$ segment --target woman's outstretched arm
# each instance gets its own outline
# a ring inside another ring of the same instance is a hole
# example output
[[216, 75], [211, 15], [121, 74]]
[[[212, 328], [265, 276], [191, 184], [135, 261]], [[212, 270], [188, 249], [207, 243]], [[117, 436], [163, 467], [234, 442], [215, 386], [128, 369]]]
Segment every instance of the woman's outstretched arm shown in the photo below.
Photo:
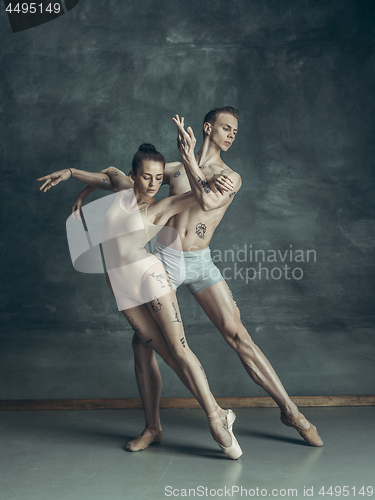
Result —
[[43, 182], [42, 186], [40, 187], [40, 191], [46, 192], [52, 187], [56, 186], [58, 184], [62, 181], [65, 181], [73, 177], [82, 182], [86, 184], [95, 188], [100, 187], [106, 190], [113, 190], [113, 185], [111, 179], [107, 174], [103, 173], [87, 172], [73, 168], [69, 168], [54, 172], [50, 174], [37, 179], [38, 182]]
[[[101, 171], [101, 173], [107, 174], [110, 178], [112, 183], [112, 191], [116, 191], [115, 192], [134, 187], [134, 183], [130, 176], [126, 176], [122, 171], [112, 166]], [[80, 216], [80, 211], [85, 202], [85, 198], [94, 192], [98, 188], [90, 186], [86, 186], [77, 196], [72, 207], [73, 218], [76, 211], [79, 219]], [[102, 189], [102, 186], [99, 187]]]

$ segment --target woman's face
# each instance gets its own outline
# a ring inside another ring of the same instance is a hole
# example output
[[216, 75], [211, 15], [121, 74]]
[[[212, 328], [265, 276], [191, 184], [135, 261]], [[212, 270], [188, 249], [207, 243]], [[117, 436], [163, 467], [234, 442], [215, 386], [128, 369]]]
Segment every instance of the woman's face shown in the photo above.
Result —
[[141, 167], [138, 168], [136, 175], [133, 174], [134, 186], [138, 192], [144, 194], [145, 196], [152, 197], [157, 193], [161, 185], [163, 180], [163, 175], [164, 169], [162, 163], [149, 160], [143, 160]]

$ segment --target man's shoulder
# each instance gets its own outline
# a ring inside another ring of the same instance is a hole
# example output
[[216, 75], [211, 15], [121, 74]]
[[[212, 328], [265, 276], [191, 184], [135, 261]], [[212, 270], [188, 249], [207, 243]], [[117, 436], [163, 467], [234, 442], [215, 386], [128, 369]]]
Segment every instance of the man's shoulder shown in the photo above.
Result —
[[182, 163], [178, 161], [174, 162], [170, 162], [166, 163], [165, 168], [165, 170], [169, 172], [173, 171], [173, 172], [177, 170], [182, 167]]
[[164, 173], [164, 184], [170, 184], [170, 180], [174, 175], [175, 177], [176, 172], [180, 171], [183, 166], [182, 163], [177, 161], [178, 162], [170, 162], [166, 163]]

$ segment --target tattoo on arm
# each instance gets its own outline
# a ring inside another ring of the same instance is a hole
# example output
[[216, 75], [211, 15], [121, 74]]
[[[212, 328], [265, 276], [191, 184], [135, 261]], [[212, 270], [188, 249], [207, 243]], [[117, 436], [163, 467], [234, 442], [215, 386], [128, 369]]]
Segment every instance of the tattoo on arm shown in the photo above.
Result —
[[208, 182], [200, 178], [198, 178], [198, 183], [200, 183], [201, 184], [203, 188], [205, 193], [209, 193], [211, 192], [211, 188], [209, 186]]
[[106, 187], [110, 186], [111, 183], [110, 182], [108, 179], [104, 178], [101, 183], [102, 185]]
[[186, 347], [185, 343], [186, 345], [185, 337], [182, 337], [180, 340], [181, 343], [184, 348]]
[[180, 176], [180, 171], [176, 171], [173, 175], [174, 178], [176, 178]]
[[195, 232], [198, 236], [199, 238], [204, 239], [205, 234], [207, 229], [207, 226], [203, 223], [199, 223], [196, 225], [196, 229]]
[[181, 321], [178, 317], [178, 315], [176, 307], [174, 303], [172, 303], [172, 305], [175, 311], [175, 320], [174, 318], [173, 322], [181, 322]]

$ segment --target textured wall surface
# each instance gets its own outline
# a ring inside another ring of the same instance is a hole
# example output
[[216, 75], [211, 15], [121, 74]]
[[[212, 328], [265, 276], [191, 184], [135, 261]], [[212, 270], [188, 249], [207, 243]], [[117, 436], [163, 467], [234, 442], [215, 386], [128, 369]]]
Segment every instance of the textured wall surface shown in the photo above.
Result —
[[[119, 313], [102, 275], [82, 275], [72, 269], [64, 225], [81, 184], [72, 180], [43, 195], [38, 190], [37, 177], [68, 166], [97, 171], [112, 164], [128, 172], [132, 156], [141, 142], [153, 142], [169, 161], [178, 159], [172, 115], [183, 114], [199, 138], [203, 115], [214, 106], [233, 105], [241, 111], [238, 139], [223, 159], [242, 175], [243, 185], [216, 232], [211, 247], [219, 267], [224, 270], [250, 334], [269, 357], [291, 394], [366, 394], [375, 392], [374, 285], [375, 214], [374, 205], [374, 77], [375, 9], [372, 3], [347, 0], [326, 3], [309, 0], [284, 2], [243, 0], [202, 2], [177, 0], [95, 1], [82, 0], [70, 12], [49, 23], [13, 34], [2, 5], [0, 18], [2, 218], [1, 365], [1, 398], [136, 397], [130, 341], [132, 332]], [[177, 293], [190, 344], [205, 367], [216, 396], [265, 395], [248, 378], [239, 361], [185, 289]], [[163, 367], [164, 396], [189, 395], [168, 367]]]

